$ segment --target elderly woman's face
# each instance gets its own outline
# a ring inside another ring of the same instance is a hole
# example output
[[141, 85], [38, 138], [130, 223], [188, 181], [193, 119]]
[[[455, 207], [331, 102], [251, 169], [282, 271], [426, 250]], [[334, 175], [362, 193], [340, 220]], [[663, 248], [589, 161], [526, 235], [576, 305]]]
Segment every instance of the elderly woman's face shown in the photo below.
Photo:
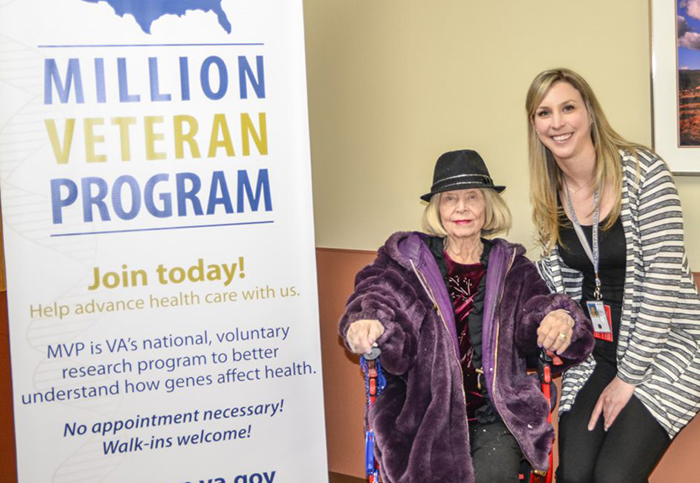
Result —
[[485, 200], [484, 195], [481, 189], [466, 189], [461, 190], [442, 192], [439, 205], [440, 220], [443, 226], [451, 238], [461, 238], [480, 237], [482, 228], [485, 222]]

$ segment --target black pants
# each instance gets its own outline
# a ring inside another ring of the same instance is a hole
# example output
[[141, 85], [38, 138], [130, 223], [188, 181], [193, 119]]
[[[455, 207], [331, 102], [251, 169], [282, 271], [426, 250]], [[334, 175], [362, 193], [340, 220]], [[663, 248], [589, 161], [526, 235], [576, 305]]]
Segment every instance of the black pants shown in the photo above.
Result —
[[592, 375], [578, 394], [571, 410], [561, 416], [559, 426], [559, 454], [560, 462], [557, 472], [557, 483], [644, 483], [670, 444], [670, 438], [666, 432], [638, 399], [633, 396], [606, 433], [603, 428], [604, 419], [602, 413], [593, 431], [588, 431], [587, 426], [596, 403], [600, 394], [616, 375], [616, 367], [603, 360], [597, 360], [597, 365]]
[[518, 483], [521, 459], [523, 458], [519, 445], [502, 421], [492, 423], [470, 425], [470, 445], [476, 483]]

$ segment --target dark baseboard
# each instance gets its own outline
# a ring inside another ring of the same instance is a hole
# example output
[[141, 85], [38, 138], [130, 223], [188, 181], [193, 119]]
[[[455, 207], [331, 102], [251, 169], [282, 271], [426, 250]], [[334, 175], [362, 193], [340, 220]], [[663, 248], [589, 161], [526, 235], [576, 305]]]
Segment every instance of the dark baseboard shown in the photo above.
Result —
[[329, 472], [329, 483], [364, 483], [366, 480], [359, 478], [338, 473]]

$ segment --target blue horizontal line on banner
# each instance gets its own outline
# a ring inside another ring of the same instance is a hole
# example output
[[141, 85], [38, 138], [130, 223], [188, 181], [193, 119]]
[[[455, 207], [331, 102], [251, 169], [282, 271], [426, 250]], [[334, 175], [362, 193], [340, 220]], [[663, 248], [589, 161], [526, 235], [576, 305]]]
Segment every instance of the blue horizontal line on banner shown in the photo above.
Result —
[[56, 234], [52, 234], [51, 237], [66, 237], [73, 236], [96, 235], [109, 234], [126, 233], [171, 230], [187, 229], [206, 228], [210, 228], [230, 226], [265, 224], [271, 224], [275, 222], [271, 220], [267, 221], [245, 222], [222, 224], [197, 225], [168, 227], [162, 227], [139, 229], [117, 230], [105, 231], [83, 232]]
[[38, 45], [37, 48], [43, 48], [47, 49], [54, 48], [105, 48], [128, 47], [200, 47], [223, 46], [263, 46], [265, 43], [175, 43], [171, 44], [100, 44], [52, 45]]

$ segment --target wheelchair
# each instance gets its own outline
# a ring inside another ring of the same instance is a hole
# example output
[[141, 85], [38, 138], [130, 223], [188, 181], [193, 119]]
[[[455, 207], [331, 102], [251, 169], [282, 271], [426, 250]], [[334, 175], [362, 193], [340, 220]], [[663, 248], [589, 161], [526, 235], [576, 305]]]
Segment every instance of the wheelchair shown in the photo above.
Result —
[[[365, 388], [368, 408], [374, 403], [375, 399], [379, 396], [386, 385], [386, 379], [381, 368], [380, 356], [381, 352], [376, 346], [369, 355], [360, 356], [360, 365], [364, 374]], [[539, 377], [544, 397], [550, 403], [550, 409], [547, 421], [550, 425], [552, 421], [552, 410], [556, 402], [556, 392], [552, 386], [553, 366], [561, 365], [561, 361], [556, 357], [541, 349], [535, 365]], [[380, 483], [379, 467], [374, 455], [374, 433], [368, 422], [365, 434], [365, 471], [367, 483]], [[518, 476], [523, 483], [552, 483], [553, 471], [553, 455], [552, 448], [550, 448], [549, 457], [549, 470], [545, 473], [532, 470], [525, 460]]]

